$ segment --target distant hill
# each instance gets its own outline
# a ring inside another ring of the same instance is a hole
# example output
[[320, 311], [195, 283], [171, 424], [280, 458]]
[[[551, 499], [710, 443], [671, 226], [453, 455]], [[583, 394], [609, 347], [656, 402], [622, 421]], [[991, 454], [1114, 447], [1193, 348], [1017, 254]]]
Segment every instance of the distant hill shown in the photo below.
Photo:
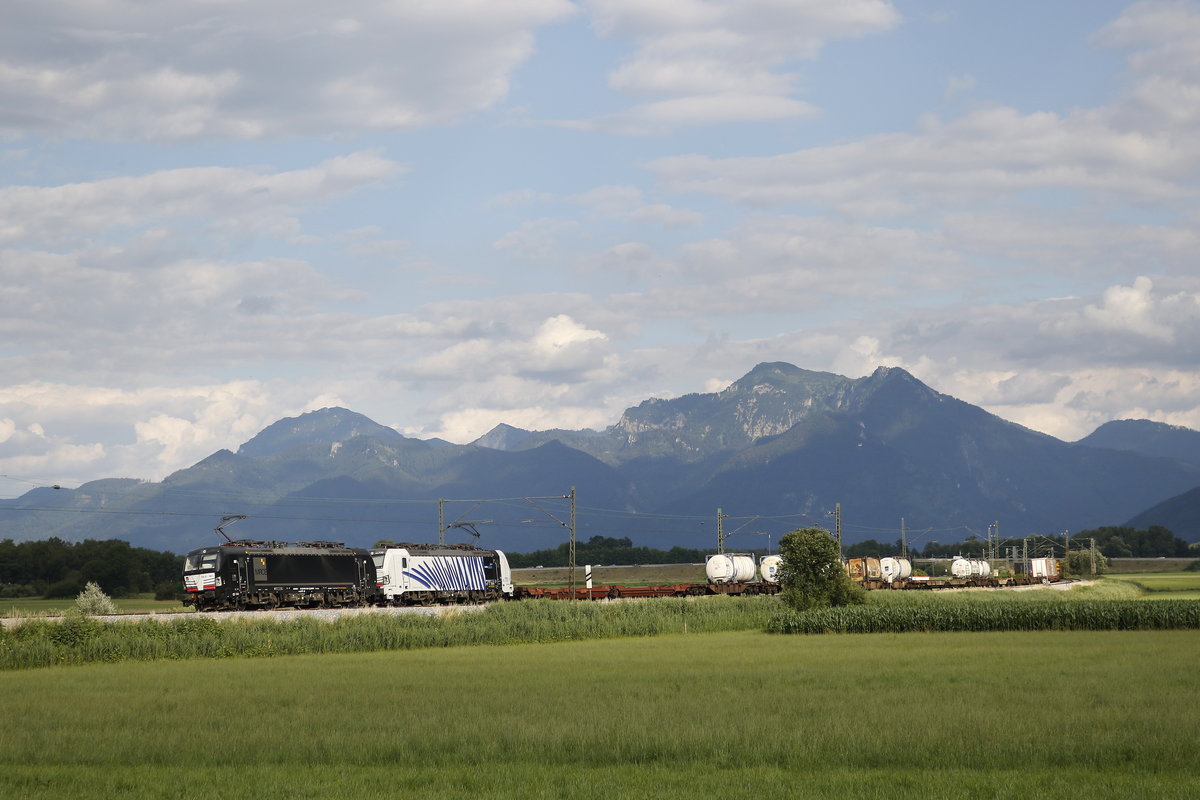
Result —
[[182, 552], [216, 540], [212, 527], [226, 513], [248, 516], [228, 532], [238, 538], [345, 541], [365, 545], [377, 540], [436, 541], [439, 499], [450, 541], [472, 540], [521, 552], [553, 547], [565, 540], [569, 517], [564, 494], [577, 487], [577, 538], [627, 536], [643, 547], [713, 547], [717, 508], [732, 518], [727, 529], [739, 532], [726, 546], [758, 549], [788, 530], [811, 524], [832, 525], [828, 512], [841, 503], [846, 541], [898, 538], [901, 517], [911, 533], [945, 542], [959, 540], [996, 522], [1011, 536], [1114, 525], [1200, 485], [1200, 464], [1174, 450], [1174, 442], [1200, 436], [1184, 428], [1130, 436], [1126, 420], [1072, 445], [1010, 422], [935, 390], [900, 368], [882, 368], [859, 380], [774, 362], [761, 364], [720, 392], [644, 400], [604, 431], [527, 431], [503, 424], [469, 445], [412, 439], [347, 409], [329, 408], [277, 421], [234, 451], [222, 450], [157, 482], [98, 480], [72, 490], [40, 489], [0, 504], [0, 538], [122, 538], [138, 546]]
[[1082, 445], [1107, 448], [1181, 460], [1200, 465], [1200, 432], [1183, 427], [1147, 420], [1126, 419], [1103, 424], [1091, 434], [1076, 443]]
[[1158, 524], [1168, 529], [1177, 536], [1190, 542], [1200, 542], [1200, 486], [1168, 499], [1136, 515], [1123, 524], [1142, 530]]

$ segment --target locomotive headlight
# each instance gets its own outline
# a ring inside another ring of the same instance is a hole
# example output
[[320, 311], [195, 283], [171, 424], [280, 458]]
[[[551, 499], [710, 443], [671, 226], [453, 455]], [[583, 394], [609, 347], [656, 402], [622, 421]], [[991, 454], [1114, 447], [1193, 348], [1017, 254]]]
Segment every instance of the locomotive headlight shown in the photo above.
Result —
[[222, 578], [218, 576], [215, 581], [215, 585], [218, 587], [223, 586], [223, 578]]

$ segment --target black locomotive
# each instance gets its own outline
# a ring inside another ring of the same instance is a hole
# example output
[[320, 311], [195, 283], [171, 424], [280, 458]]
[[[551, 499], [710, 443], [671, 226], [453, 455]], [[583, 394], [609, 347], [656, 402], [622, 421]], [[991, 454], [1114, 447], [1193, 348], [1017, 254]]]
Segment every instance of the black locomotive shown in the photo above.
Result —
[[194, 550], [187, 555], [184, 568], [185, 605], [192, 605], [201, 611], [224, 609], [269, 609], [279, 607], [337, 607], [366, 605], [378, 599], [377, 573], [370, 551], [333, 542], [308, 542], [292, 543], [241, 540]]

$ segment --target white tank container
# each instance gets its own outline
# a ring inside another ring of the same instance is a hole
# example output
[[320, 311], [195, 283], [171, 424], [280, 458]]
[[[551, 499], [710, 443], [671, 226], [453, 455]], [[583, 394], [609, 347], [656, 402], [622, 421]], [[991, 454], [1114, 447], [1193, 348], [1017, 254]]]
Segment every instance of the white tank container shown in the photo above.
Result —
[[893, 557], [885, 557], [880, 560], [880, 570], [883, 578], [886, 582], [891, 583], [900, 580], [906, 580], [912, 576], [912, 568], [911, 563], [907, 558]]
[[990, 576], [991, 572], [990, 564], [987, 560], [959, 557], [955, 557], [951, 564], [951, 573], [954, 577], [961, 578], [986, 578]]
[[899, 579], [900, 567], [899, 560], [893, 557], [885, 557], [880, 559], [880, 569], [884, 581], [890, 584]]
[[761, 578], [764, 582], [773, 583], [777, 583], [779, 569], [782, 561], [782, 557], [777, 555], [769, 555], [762, 558], [759, 565]]
[[741, 583], [753, 581], [756, 571], [755, 562], [752, 556], [744, 554], [716, 554], [708, 557], [706, 565], [706, 574], [710, 583], [720, 584], [727, 583]]

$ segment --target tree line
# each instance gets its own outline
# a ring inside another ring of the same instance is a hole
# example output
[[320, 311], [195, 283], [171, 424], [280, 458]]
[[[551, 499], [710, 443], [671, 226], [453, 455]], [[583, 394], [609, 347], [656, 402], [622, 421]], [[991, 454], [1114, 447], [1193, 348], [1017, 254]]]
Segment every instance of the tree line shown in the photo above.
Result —
[[110, 597], [123, 597], [140, 593], [164, 591], [173, 596], [180, 591], [183, 557], [172, 553], [139, 548], [117, 539], [70, 542], [52, 536], [49, 540], [15, 542], [10, 539], [0, 540], [0, 597], [76, 597], [89, 582], [96, 582]]
[[[1098, 552], [1109, 558], [1193, 557], [1199, 554], [1200, 545], [1187, 542], [1163, 526], [1155, 525], [1143, 530], [1125, 526], [1108, 526], [1080, 531], [1070, 535], [1073, 549], [1094, 538]], [[974, 535], [963, 540], [949, 543], [927, 542], [921, 548], [909, 543], [908, 551], [913, 558], [949, 558], [957, 555], [980, 556], [985, 555], [986, 543]], [[903, 544], [899, 539], [890, 544], [871, 539], [844, 546], [845, 557], [899, 555]], [[1007, 553], [1007, 547], [1020, 545], [1020, 539], [1005, 539], [1002, 546]], [[1061, 536], [1048, 537], [1061, 542]]]

